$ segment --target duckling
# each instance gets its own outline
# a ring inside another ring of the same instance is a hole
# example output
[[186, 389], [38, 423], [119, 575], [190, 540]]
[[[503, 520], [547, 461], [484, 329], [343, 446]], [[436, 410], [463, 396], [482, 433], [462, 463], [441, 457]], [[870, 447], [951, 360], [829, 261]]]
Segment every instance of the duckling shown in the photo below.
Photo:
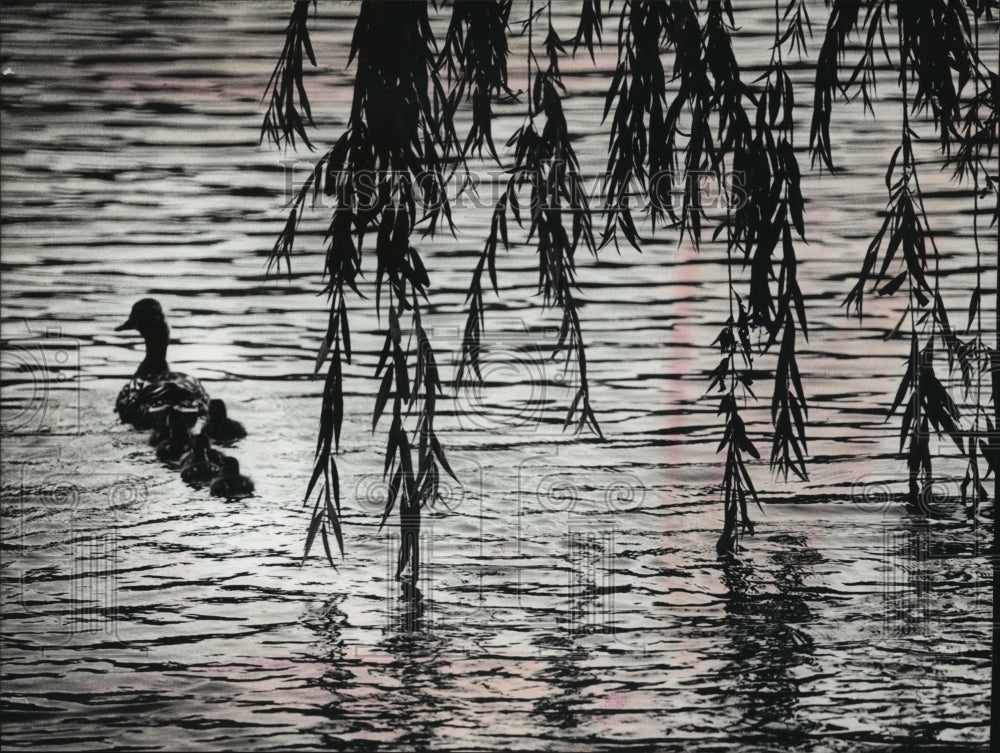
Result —
[[170, 410], [168, 420], [168, 436], [156, 446], [156, 454], [158, 459], [175, 465], [191, 446], [191, 438], [186, 417], [179, 412]]
[[170, 409], [184, 418], [187, 427], [193, 427], [199, 416], [207, 414], [209, 397], [198, 380], [185, 374], [171, 371], [166, 360], [166, 352], [169, 341], [169, 330], [160, 304], [155, 299], [147, 298], [139, 301], [133, 306], [128, 320], [114, 331], [137, 330], [145, 340], [146, 355], [129, 383], [124, 386], [118, 396], [115, 409], [122, 421], [142, 430], [166, 424], [166, 409]]
[[226, 456], [212, 448], [208, 436], [203, 432], [194, 437], [191, 449], [181, 458], [180, 464], [182, 480], [188, 483], [199, 485], [208, 483], [219, 476]]
[[228, 443], [245, 437], [247, 433], [243, 425], [238, 421], [228, 418], [226, 404], [222, 399], [211, 399], [208, 405], [208, 417], [202, 429], [203, 433], [217, 442]]
[[223, 462], [221, 474], [211, 482], [210, 491], [211, 495], [232, 498], [238, 498], [252, 495], [254, 490], [254, 483], [248, 478], [240, 474], [239, 462], [236, 458], [226, 457]]

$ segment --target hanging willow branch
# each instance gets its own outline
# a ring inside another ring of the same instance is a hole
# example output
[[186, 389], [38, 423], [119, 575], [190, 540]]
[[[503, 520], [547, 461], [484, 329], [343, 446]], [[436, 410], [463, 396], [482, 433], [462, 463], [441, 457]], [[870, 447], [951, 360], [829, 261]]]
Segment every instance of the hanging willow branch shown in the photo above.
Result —
[[581, 245], [596, 256], [591, 213], [561, 102], [563, 88], [558, 60], [566, 51], [551, 21], [551, 9], [549, 5], [549, 22], [544, 44], [547, 65], [543, 70], [534, 54], [531, 31], [536, 16], [533, 9], [529, 10], [529, 72], [534, 69], [534, 82], [529, 88], [528, 118], [507, 142], [514, 152], [514, 161], [506, 187], [494, 210], [489, 234], [474, 273], [467, 298], [468, 310], [462, 354], [456, 381], [482, 383], [481, 362], [482, 338], [484, 330], [483, 271], [487, 269], [493, 289], [497, 293], [496, 252], [500, 241], [508, 246], [507, 211], [511, 212], [519, 225], [522, 219], [518, 188], [529, 186], [529, 240], [534, 237], [539, 257], [539, 289], [545, 307], [558, 309], [563, 313], [554, 353], [564, 352], [566, 367], [575, 364], [578, 381], [576, 392], [565, 417], [564, 428], [574, 422], [578, 432], [586, 426], [602, 437], [590, 399], [586, 355], [576, 291], [574, 256]]
[[[794, 0], [776, 17], [774, 50], [760, 93], [742, 80], [729, 36], [736, 27], [730, 2], [708, 4], [703, 25], [695, 2], [649, 3], [625, 2], [619, 20], [619, 59], [606, 102], [606, 114], [613, 112], [607, 181], [605, 243], [621, 232], [634, 246], [639, 240], [629, 202], [635, 190], [646, 199], [653, 225], [669, 218], [698, 248], [711, 213], [703, 179], [711, 177], [734, 203], [712, 238], [726, 234], [729, 264], [741, 254], [750, 267], [749, 292], [744, 303], [730, 280], [730, 317], [717, 339], [724, 357], [712, 372], [709, 392], [718, 387], [725, 424], [720, 451], [727, 449], [723, 483], [725, 515], [719, 554], [734, 552], [739, 528], [752, 531], [746, 499], [757, 499], [744, 456], [759, 457], [740, 414], [741, 404], [752, 395], [753, 359], [779, 345], [770, 415], [775, 429], [770, 465], [781, 473], [806, 478], [805, 395], [796, 359], [797, 334], [806, 334], [805, 302], [797, 280], [796, 240], [805, 240], [800, 174], [792, 138], [794, 95], [781, 47], [803, 53], [810, 22], [804, 3]], [[673, 51], [671, 86], [677, 93], [667, 100], [661, 50]], [[678, 188], [684, 199], [678, 215], [672, 198]], [[764, 335], [758, 348], [750, 346], [753, 331]]]
[[[703, 33], [706, 66], [713, 80], [714, 90], [706, 116], [714, 115], [718, 122], [717, 151], [711, 161], [721, 186], [725, 172], [725, 154], [729, 151], [734, 175], [739, 177], [750, 191], [746, 199], [727, 209], [725, 222], [717, 229], [715, 235], [725, 232], [727, 240], [727, 271], [729, 279], [730, 316], [726, 327], [718, 338], [722, 347], [728, 346], [728, 356], [719, 367], [728, 378], [728, 389], [720, 401], [719, 410], [726, 417], [725, 430], [718, 450], [726, 449], [727, 458], [723, 478], [724, 502], [724, 528], [716, 547], [721, 557], [735, 552], [737, 544], [737, 514], [741, 530], [753, 534], [754, 526], [748, 514], [748, 496], [761, 506], [746, 465], [746, 455], [758, 460], [760, 456], [748, 434], [739, 410], [748, 397], [755, 397], [751, 386], [755, 352], [750, 339], [751, 330], [770, 317], [770, 305], [758, 306], [765, 294], [751, 285], [751, 294], [758, 309], [748, 309], [736, 291], [733, 280], [733, 260], [739, 252], [753, 261], [758, 277], [762, 266], [766, 280], [772, 248], [761, 245], [763, 233], [754, 196], [756, 184], [768, 184], [768, 154], [761, 154], [765, 142], [754, 138], [753, 127], [744, 105], [745, 100], [752, 108], [755, 101], [754, 91], [742, 81], [740, 69], [732, 50], [730, 35], [735, 26], [732, 9], [728, 4], [709, 7]], [[755, 191], [765, 199], [769, 198], [769, 191]], [[734, 302], [739, 314], [734, 320]]]
[[[664, 70], [660, 58], [661, 45], [670, 44], [669, 30], [673, 24], [672, 4], [624, 0], [618, 30], [618, 63], [605, 101], [604, 118], [613, 112], [609, 140], [609, 154], [605, 187], [605, 207], [607, 214], [602, 245], [616, 240], [619, 230], [633, 247], [639, 248], [639, 235], [632, 212], [631, 195], [636, 188], [647, 198], [654, 196], [651, 175], [668, 175], [674, 166], [673, 133], [667, 128], [664, 117], [666, 87]], [[649, 201], [653, 222], [663, 215], [662, 202]], [[669, 197], [669, 184], [665, 192]]]
[[[668, 108], [668, 127], [672, 139], [678, 131], [677, 120], [686, 105], [692, 117], [684, 160], [686, 175], [682, 229], [697, 247], [701, 245], [703, 222], [711, 218], [697, 178], [713, 176], [718, 186], [727, 188], [725, 219], [714, 232], [713, 239], [725, 234], [731, 315], [716, 340], [724, 355], [711, 375], [710, 392], [717, 387], [722, 394], [718, 410], [726, 418], [719, 451], [727, 450], [723, 480], [724, 528], [717, 547], [723, 557], [735, 551], [739, 530], [754, 532], [746, 501], [759, 501], [747, 467], [746, 457], [760, 458], [740, 413], [747, 398], [753, 398], [754, 359], [763, 357], [779, 344], [770, 412], [774, 429], [771, 464], [780, 474], [806, 478], [805, 395], [796, 357], [797, 334], [806, 334], [805, 304], [797, 279], [796, 242], [805, 239], [800, 174], [792, 139], [794, 91], [784, 63], [782, 46], [803, 51], [809, 22], [805, 6], [793, 0], [781, 15], [776, 4], [775, 40], [762, 91], [743, 82], [730, 37], [736, 26], [729, 3], [710, 4], [700, 29], [694, 5], [672, 4], [674, 29], [698, 30], [693, 45], [690, 33], [677, 34], [675, 79], [681, 81], [677, 95]], [[749, 269], [749, 290], [745, 300], [737, 293], [732, 277], [734, 260], [742, 256]]]
[[[914, 113], [928, 111], [940, 138], [942, 153], [960, 174], [993, 157], [996, 140], [998, 75], [979, 56], [977, 43], [972, 37], [972, 27], [981, 17], [991, 17], [991, 4], [982, 0], [922, 0], [915, 2], [896, 3], [886, 0], [865, 4], [857, 0], [837, 0], [833, 5], [816, 68], [815, 93], [810, 139], [812, 158], [834, 171], [833, 152], [829, 134], [834, 102], [839, 97], [846, 101], [860, 94], [869, 113], [875, 94], [875, 61], [879, 50], [892, 65], [884, 28], [892, 12], [896, 12], [899, 35], [898, 53], [909, 57], [916, 88], [910, 97]], [[846, 82], [840, 77], [850, 35], [859, 29], [865, 35], [861, 58], [851, 69]], [[974, 97], [962, 101], [972, 82]], [[986, 188], [996, 194], [996, 182], [992, 178]], [[860, 17], [862, 8], [867, 8], [864, 19]]]
[[[854, 305], [857, 315], [861, 315], [864, 288], [871, 284], [879, 295], [892, 295], [906, 282], [908, 293], [907, 306], [897, 326], [897, 332], [909, 318], [911, 347], [907, 366], [889, 411], [891, 416], [905, 403], [900, 432], [900, 452], [909, 441], [909, 449], [906, 454], [910, 477], [911, 503], [924, 509], [922, 489], [929, 488], [932, 479], [931, 459], [928, 442], [930, 423], [940, 433], [946, 432], [953, 438], [960, 451], [965, 451], [958, 427], [959, 411], [934, 372], [934, 337], [939, 327], [946, 340], [952, 336], [946, 313], [937, 288], [937, 275], [928, 280], [928, 267], [938, 254], [928, 227], [926, 215], [919, 194], [912, 144], [914, 132], [910, 129], [906, 88], [908, 73], [904, 62], [900, 76], [903, 88], [904, 111], [901, 143], [894, 154], [886, 173], [886, 184], [890, 191], [885, 221], [870, 245], [856, 284], [848, 295], [846, 305]], [[924, 329], [928, 341], [921, 347], [918, 327], [930, 321]]]
[[[910, 349], [906, 369], [889, 410], [890, 417], [903, 407], [899, 449], [909, 446], [905, 453], [910, 477], [910, 503], [926, 513], [927, 492], [933, 480], [929, 440], [930, 429], [951, 437], [961, 453], [969, 453], [969, 464], [975, 464], [974, 441], [965, 444], [957, 405], [934, 371], [938, 340], [946, 355], [949, 369], [959, 369], [966, 393], [972, 388], [973, 375], [989, 367], [988, 350], [979, 338], [963, 341], [952, 324], [940, 292], [940, 255], [923, 202], [912, 142], [918, 138], [909, 117], [928, 112], [938, 134], [945, 164], [953, 164], [956, 178], [985, 175], [986, 190], [996, 192], [996, 179], [990, 176], [986, 162], [992, 154], [992, 142], [984, 151], [985, 131], [996, 124], [994, 93], [992, 115], [982, 116], [982, 108], [991, 106], [990, 95], [982, 96], [982, 89], [996, 91], [998, 77], [981, 62], [971, 31], [970, 12], [976, 20], [987, 11], [984, 4], [936, 1], [893, 4], [885, 0], [870, 6], [863, 24], [867, 41], [864, 52], [842, 94], [847, 98], [850, 86], [857, 86], [869, 108], [874, 79], [874, 41], [877, 36], [888, 61], [889, 57], [883, 26], [895, 15], [903, 115], [901, 142], [887, 166], [885, 183], [890, 196], [884, 220], [868, 248], [856, 282], [844, 303], [862, 316], [865, 289], [869, 287], [881, 296], [893, 295], [906, 283], [907, 305], [899, 321], [887, 337], [896, 336], [909, 321]], [[839, 3], [832, 11], [817, 73], [817, 105], [814, 109], [811, 147], [824, 164], [832, 168], [832, 152], [828, 137], [833, 88], [849, 34], [857, 26], [859, 13], [855, 3]], [[978, 468], [969, 471], [965, 486], [974, 479], [977, 495], [983, 495]], [[970, 301], [970, 326], [979, 305], [979, 284]], [[972, 101], [962, 102], [971, 87]]]
[[287, 28], [284, 47], [266, 88], [271, 94], [261, 131], [260, 143], [266, 138], [276, 146], [289, 145], [294, 149], [296, 134], [309, 149], [313, 148], [305, 128], [306, 124], [314, 126], [309, 102], [304, 85], [303, 55], [307, 56], [312, 65], [316, 67], [316, 60], [311, 43], [307, 26], [309, 1], [295, 2]]
[[[992, 157], [997, 140], [997, 93], [1000, 83], [995, 73], [989, 71], [985, 81], [979, 76], [974, 77], [972, 96], [964, 107], [960, 127], [960, 144], [955, 160], [955, 180], [971, 179], [973, 192], [973, 236], [976, 253], [976, 284], [970, 296], [968, 320], [965, 333], [972, 336], [966, 347], [973, 351], [975, 360], [985, 367], [993, 365], [989, 346], [984, 340], [982, 323], [983, 263], [979, 225], [980, 199], [996, 189], [984, 164]], [[980, 455], [988, 462], [992, 459], [994, 467], [987, 467], [996, 474], [996, 439], [992, 420], [982, 401], [984, 368], [979, 368], [965, 388], [966, 399], [972, 391], [973, 412], [966, 470], [960, 489], [964, 503], [972, 502], [972, 516], [978, 514], [979, 502], [989, 498], [983, 483], [984, 475], [980, 467]], [[973, 28], [973, 49], [978, 51], [980, 18], [987, 15], [989, 8], [985, 2], [974, 9]], [[994, 211], [993, 224], [997, 223], [997, 215]], [[983, 83], [990, 84], [983, 90]]]
[[595, 45], [600, 46], [602, 42], [603, 18], [600, 0], [582, 0], [578, 26], [577, 31], [572, 40], [573, 44], [573, 54], [575, 55], [581, 44], [588, 52], [592, 61], [595, 61]]
[[[753, 348], [750, 339], [749, 315], [734, 287], [731, 274], [732, 260], [730, 255], [727, 266], [730, 270], [728, 290], [730, 299], [730, 316], [713, 344], [718, 343], [723, 356], [715, 370], [708, 388], [708, 394], [717, 387], [721, 395], [717, 413], [724, 416], [724, 432], [716, 452], [726, 451], [723, 481], [724, 526], [716, 547], [720, 557], [724, 557], [735, 552], [740, 532], [745, 531], [753, 535], [754, 525], [748, 514], [748, 500], [752, 499], [760, 507], [759, 499], [747, 467], [745, 455], [759, 460], [760, 455], [747, 433], [746, 426], [739, 409], [748, 395], [752, 397]], [[738, 316], [734, 317], [733, 302], [738, 306]]]
[[[796, 356], [796, 344], [799, 331], [805, 338], [808, 334], [804, 299], [799, 285], [795, 242], [805, 240], [804, 211], [800, 171], [794, 148], [794, 87], [786, 68], [783, 49], [786, 44], [801, 55], [805, 52], [806, 36], [810, 23], [804, 0], [790, 0], [782, 17], [780, 0], [775, 0], [775, 40], [769, 65], [764, 74], [765, 85], [757, 102], [755, 136], [747, 151], [750, 161], [744, 168], [746, 200], [736, 210], [736, 234], [750, 260], [750, 291], [748, 302], [751, 323], [766, 330], [765, 352], [780, 340], [771, 403], [771, 416], [774, 434], [770, 464], [787, 479], [790, 471], [804, 481], [807, 477], [805, 460], [807, 403]], [[772, 295], [771, 281], [776, 282], [777, 288]], [[739, 174], [742, 166], [734, 163]]]
[[[334, 532], [342, 553], [338, 472], [335, 458], [344, 414], [342, 368], [351, 355], [347, 298], [348, 290], [360, 295], [356, 284], [365, 238], [373, 233], [377, 266], [375, 308], [381, 313], [383, 289], [388, 293], [386, 338], [375, 376], [381, 380], [374, 411], [373, 431], [390, 397], [393, 409], [384, 465], [389, 488], [382, 525], [394, 507], [399, 506], [401, 541], [397, 578], [408, 568], [414, 582], [419, 570], [420, 508], [437, 497], [441, 467], [451, 473], [433, 424], [441, 386], [433, 351], [421, 320], [421, 298], [425, 298], [430, 281], [420, 256], [409, 240], [419, 219], [432, 233], [441, 217], [450, 223], [450, 209], [444, 187], [444, 154], [456, 151], [457, 139], [448, 117], [441, 115], [447, 98], [436, 72], [437, 55], [424, 3], [362, 2], [349, 54], [358, 67], [348, 128], [319, 162], [295, 198], [287, 222], [272, 251], [272, 263], [289, 265], [299, 218], [311, 198], [314, 205], [321, 191], [333, 200], [324, 274], [330, 309], [329, 326], [317, 359], [317, 371], [329, 361], [313, 473], [307, 488], [306, 501], [318, 489], [305, 546], [306, 556], [318, 532], [332, 562], [327, 532]], [[297, 39], [305, 38], [303, 2], [295, 6], [286, 49]], [[302, 91], [300, 67], [289, 84]], [[296, 120], [275, 121], [280, 128], [295, 128]], [[279, 101], [288, 101], [288, 93], [279, 92]], [[276, 72], [276, 81], [288, 81]]]
[[[795, 350], [808, 329], [796, 253], [806, 234], [800, 170], [794, 142], [794, 88], [785, 55], [803, 54], [811, 29], [805, 0], [776, 0], [771, 62], [753, 85], [744, 81], [731, 42], [737, 31], [732, 2], [623, 0], [618, 23], [618, 55], [605, 102], [609, 150], [603, 204], [607, 214], [599, 245], [624, 239], [638, 249], [637, 197], [655, 225], [672, 224], [699, 249], [704, 231], [715, 220], [702, 179], [712, 178], [726, 197], [725, 216], [711, 237], [725, 240], [730, 314], [716, 339], [723, 357], [709, 377], [724, 423], [719, 451], [725, 450], [722, 556], [734, 552], [740, 532], [753, 530], [747, 502], [757, 499], [748, 461], [759, 457], [743, 414], [756, 375], [774, 354], [771, 468], [806, 479], [806, 398]], [[433, 424], [442, 383], [422, 317], [430, 282], [423, 260], [411, 241], [418, 225], [431, 232], [452, 217], [444, 180], [473, 153], [499, 159], [492, 137], [493, 101], [513, 96], [507, 82], [510, 0], [455, 0], [441, 50], [437, 49], [424, 3], [367, 0], [361, 4], [350, 55], [358, 70], [347, 129], [316, 165], [292, 203], [269, 263], [289, 268], [301, 213], [323, 196], [332, 199], [323, 271], [330, 321], [317, 358], [317, 372], [326, 366], [319, 436], [306, 501], [315, 497], [305, 553], [319, 536], [331, 561], [330, 534], [343, 552], [337, 458], [343, 416], [343, 365], [351, 359], [349, 317], [367, 236], [377, 259], [374, 304], [386, 326], [372, 430], [389, 417], [384, 472], [389, 490], [382, 523], [399, 507], [401, 539], [397, 576], [418, 577], [420, 508], [437, 496], [441, 470], [451, 473]], [[919, 501], [932, 476], [927, 437], [931, 428], [953, 440], [970, 458], [969, 484], [983, 496], [975, 453], [997, 455], [976, 416], [971, 434], [962, 428], [956, 405], [934, 372], [937, 358], [960, 372], [966, 392], [978, 384], [991, 352], [981, 337], [982, 276], [970, 298], [968, 331], [976, 323], [976, 336], [963, 338], [951, 322], [940, 292], [941, 260], [920, 191], [910, 118], [925, 113], [934, 124], [944, 163], [976, 189], [974, 232], [978, 244], [978, 202], [998, 193], [995, 160], [998, 77], [980, 58], [973, 32], [996, 4], [981, 0], [926, 0], [918, 2], [839, 0], [833, 4], [817, 63], [809, 144], [813, 162], [834, 170], [830, 128], [835, 101], [859, 96], [872, 112], [878, 59], [892, 60], [885, 33], [895, 21], [904, 105], [901, 143], [887, 170], [888, 210], [846, 301], [860, 316], [866, 291], [892, 296], [906, 287], [909, 305], [890, 337], [908, 328], [911, 356], [890, 412], [902, 411], [901, 441], [911, 472], [911, 493]], [[472, 278], [458, 380], [482, 383], [481, 356], [485, 318], [483, 274], [498, 293], [496, 251], [509, 245], [508, 218], [523, 224], [538, 253], [538, 289], [544, 305], [562, 314], [555, 348], [577, 372], [578, 384], [565, 421], [601, 433], [591, 404], [575, 274], [578, 248], [597, 254], [591, 212], [563, 109], [560, 61], [567, 53], [552, 23], [552, 3], [535, 10], [531, 2], [527, 21], [529, 82], [526, 120], [507, 143], [513, 161]], [[309, 3], [295, 2], [281, 55], [269, 83], [261, 138], [283, 147], [301, 141], [312, 148], [306, 129], [313, 121], [303, 81], [305, 61], [316, 63], [307, 28]], [[605, 19], [600, 0], [582, 0], [573, 51], [583, 46], [594, 59]], [[844, 70], [843, 64], [853, 34], [861, 36], [861, 59]], [[543, 54], [537, 53], [532, 31], [547, 9]], [[454, 122], [466, 104], [470, 113], [469, 131], [460, 138]], [[747, 280], [732, 279], [741, 261]]]
[[453, 84], [447, 98], [445, 120], [452, 121], [462, 102], [471, 102], [472, 122], [462, 150], [463, 156], [473, 150], [481, 154], [484, 145], [495, 160], [499, 161], [492, 135], [492, 99], [513, 95], [507, 84], [507, 61], [508, 51], [507, 34], [511, 0], [455, 0], [438, 67], [446, 71]]

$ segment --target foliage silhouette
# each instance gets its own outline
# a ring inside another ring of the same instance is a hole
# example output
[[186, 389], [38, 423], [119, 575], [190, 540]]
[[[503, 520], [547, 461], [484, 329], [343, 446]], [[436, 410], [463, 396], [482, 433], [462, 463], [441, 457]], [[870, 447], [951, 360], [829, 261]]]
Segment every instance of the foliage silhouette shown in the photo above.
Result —
[[596, 256], [591, 211], [582, 181], [579, 165], [562, 108], [560, 91], [564, 91], [559, 70], [559, 59], [566, 51], [551, 21], [551, 4], [544, 46], [548, 65], [542, 69], [533, 51], [532, 29], [535, 19], [533, 7], [529, 7], [527, 26], [529, 49], [529, 100], [526, 120], [506, 144], [514, 150], [514, 161], [505, 190], [495, 208], [488, 237], [473, 276], [467, 299], [468, 313], [461, 358], [456, 381], [482, 384], [480, 356], [485, 325], [482, 272], [487, 267], [493, 291], [499, 294], [496, 270], [496, 253], [499, 241], [508, 244], [507, 211], [511, 212], [519, 224], [522, 218], [517, 188], [525, 184], [530, 188], [528, 240], [535, 238], [539, 257], [539, 289], [545, 307], [559, 307], [563, 315], [554, 351], [565, 351], [566, 367], [575, 362], [579, 383], [565, 418], [564, 427], [575, 421], [578, 431], [588, 426], [601, 438], [601, 431], [590, 401], [585, 347], [575, 290], [575, 256], [580, 244]]
[[[741, 531], [753, 532], [748, 502], [760, 503], [749, 469], [760, 454], [744, 415], [757, 376], [771, 375], [771, 469], [806, 480], [808, 403], [797, 348], [808, 336], [805, 296], [800, 285], [797, 247], [808, 239], [801, 173], [794, 139], [796, 90], [791, 69], [805, 64], [814, 29], [805, 0], [775, 0], [771, 57], [759, 79], [747, 81], [732, 47], [739, 28], [733, 2], [663, 2], [582, 0], [572, 48], [596, 59], [611, 12], [618, 13], [615, 63], [605, 102], [609, 149], [601, 209], [606, 214], [599, 240], [561, 100], [565, 92], [559, 67], [567, 48], [552, 22], [552, 3], [530, 4], [520, 32], [528, 37], [525, 120], [510, 139], [508, 176], [470, 282], [457, 382], [482, 383], [487, 284], [499, 295], [496, 250], [510, 245], [508, 219], [524, 225], [538, 253], [538, 287], [544, 305], [563, 317], [554, 349], [575, 369], [577, 386], [564, 423], [602, 435], [591, 399], [576, 277], [579, 247], [595, 255], [608, 244], [644, 245], [632, 204], [636, 191], [644, 199], [651, 228], [670, 226], [702, 253], [724, 246], [730, 312], [714, 343], [722, 353], [707, 386], [723, 418], [719, 452], [726, 451], [721, 487], [724, 515], [718, 553], [725, 558], [737, 551]], [[327, 368], [314, 469], [305, 498], [316, 495], [305, 554], [318, 534], [331, 561], [330, 533], [343, 551], [336, 456], [343, 417], [343, 362], [350, 362], [349, 297], [356, 295], [364, 239], [372, 234], [378, 266], [374, 306], [386, 323], [372, 427], [389, 416], [384, 469], [389, 488], [382, 525], [398, 505], [402, 537], [397, 576], [418, 577], [420, 508], [437, 497], [441, 472], [451, 472], [433, 423], [444, 386], [422, 318], [431, 280], [411, 239], [419, 222], [430, 232], [453, 221], [445, 187], [470, 156], [484, 152], [502, 164], [493, 139], [493, 101], [514, 97], [507, 78], [511, 14], [511, 0], [454, 1], [440, 50], [423, 3], [362, 2], [349, 56], [357, 65], [352, 107], [346, 131], [319, 161], [294, 200], [270, 261], [289, 266], [300, 215], [322, 192], [335, 200], [326, 237], [325, 287], [331, 319], [316, 364]], [[979, 24], [992, 20], [997, 3], [984, 0], [922, 0], [904, 3], [841, 0], [832, 4], [816, 59], [808, 149], [814, 168], [836, 171], [831, 125], [837, 103], [859, 97], [872, 114], [881, 59], [898, 71], [903, 107], [900, 143], [886, 170], [887, 208], [844, 304], [861, 317], [866, 294], [907, 296], [906, 311], [888, 337], [909, 337], [909, 358], [888, 415], [901, 412], [901, 452], [909, 470], [911, 502], [919, 508], [933, 480], [929, 436], [932, 427], [968, 457], [964, 492], [974, 504], [987, 497], [983, 483], [997, 457], [994, 423], [984, 406], [981, 381], [997, 351], [984, 341], [981, 313], [985, 267], [979, 251], [979, 202], [996, 194], [997, 76], [979, 56]], [[953, 327], [940, 290], [942, 260], [920, 189], [914, 120], [926, 117], [934, 125], [944, 165], [973, 188], [977, 267], [965, 334]], [[307, 28], [310, 4], [294, 3], [283, 49], [272, 76], [261, 137], [279, 146], [311, 145], [304, 126], [313, 122], [304, 84], [304, 60], [316, 63]], [[975, 405], [971, 428], [934, 368], [943, 357]], [[708, 177], [723, 189], [724, 207], [710, 207], [701, 182]], [[472, 117], [466, 135], [458, 135], [455, 117], [466, 104]], [[358, 191], [361, 174], [376, 176], [372, 192]], [[861, 39], [859, 60], [847, 65], [856, 35]]]
[[[988, 496], [982, 481], [979, 446], [988, 447], [995, 429], [981, 400], [981, 374], [991, 368], [991, 351], [984, 339], [979, 316], [983, 267], [979, 247], [979, 199], [992, 193], [996, 204], [998, 179], [989, 170], [995, 147], [998, 77], [981, 59], [978, 49], [979, 21], [992, 18], [993, 2], [946, 3], [939, 0], [894, 4], [885, 0], [869, 5], [862, 21], [859, 2], [838, 3], [831, 14], [816, 74], [816, 98], [810, 143], [814, 158], [833, 170], [829, 128], [836, 88], [845, 99], [856, 86], [870, 112], [874, 95], [875, 39], [888, 62], [897, 57], [902, 104], [900, 143], [886, 167], [885, 183], [889, 196], [883, 223], [868, 247], [857, 280], [844, 301], [861, 318], [866, 288], [889, 297], [906, 285], [907, 305], [888, 338], [909, 329], [910, 350], [903, 376], [889, 410], [890, 416], [903, 407], [899, 439], [909, 472], [909, 502], [924, 513], [933, 482], [930, 430], [949, 437], [969, 461], [961, 493], [975, 504]], [[970, 297], [968, 330], [978, 321], [976, 335], [964, 341], [952, 324], [940, 291], [941, 257], [921, 194], [914, 143], [920, 137], [910, 118], [928, 113], [939, 138], [943, 163], [953, 167], [956, 181], [972, 179], [974, 196], [973, 233], [977, 250], [976, 285]], [[944, 349], [949, 373], [958, 367], [966, 397], [976, 382], [973, 429], [963, 430], [958, 406], [935, 372], [939, 343]], [[846, 85], [838, 85], [840, 60], [844, 58], [850, 33], [859, 28], [865, 32], [865, 48]], [[889, 49], [884, 26], [896, 20], [895, 50]], [[991, 224], [998, 222], [996, 209]]]

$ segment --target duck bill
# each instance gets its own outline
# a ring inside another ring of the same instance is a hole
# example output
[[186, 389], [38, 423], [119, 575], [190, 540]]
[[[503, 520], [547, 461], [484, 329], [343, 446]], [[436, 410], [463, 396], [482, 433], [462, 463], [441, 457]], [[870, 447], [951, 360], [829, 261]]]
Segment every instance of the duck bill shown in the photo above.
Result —
[[130, 317], [126, 322], [114, 328], [114, 331], [118, 332], [125, 330], [136, 329], [135, 324]]

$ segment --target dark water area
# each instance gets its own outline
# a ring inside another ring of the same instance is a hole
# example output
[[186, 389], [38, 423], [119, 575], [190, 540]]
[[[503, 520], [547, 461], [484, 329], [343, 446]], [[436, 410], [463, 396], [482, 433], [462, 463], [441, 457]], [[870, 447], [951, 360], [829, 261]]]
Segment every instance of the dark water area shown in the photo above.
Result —
[[[4, 750], [635, 749], [674, 751], [939, 751], [988, 749], [992, 518], [969, 518], [957, 500], [965, 463], [950, 442], [932, 438], [938, 498], [930, 518], [906, 512], [905, 463], [898, 456], [898, 418], [884, 421], [910, 346], [905, 339], [883, 340], [901, 312], [901, 299], [870, 297], [863, 322], [847, 318], [841, 305], [886, 203], [884, 170], [898, 141], [900, 105], [891, 73], [884, 72], [874, 119], [856, 102], [837, 109], [832, 136], [843, 174], [805, 176], [807, 237], [798, 252], [810, 327], [798, 357], [809, 401], [810, 480], [784, 482], [761, 461], [750, 468], [764, 505], [738, 562], [723, 566], [714, 554], [722, 517], [718, 401], [703, 395], [718, 357], [710, 344], [727, 315], [725, 247], [679, 243], [676, 231], [658, 230], [638, 252], [622, 247], [578, 262], [592, 399], [607, 441], [562, 431], [563, 414], [572, 394], [560, 362], [549, 358], [559, 319], [540, 310], [535, 250], [521, 242], [499, 258], [501, 297], [488, 296], [484, 389], [450, 389], [436, 424], [459, 480], [447, 480], [443, 501], [425, 512], [420, 598], [408, 600], [394, 577], [398, 531], [380, 529], [384, 427], [370, 431], [382, 330], [371, 297], [351, 303], [355, 359], [349, 368], [340, 467], [347, 553], [334, 570], [319, 557], [301, 558], [308, 518], [301, 499], [311, 467], [322, 385], [311, 374], [327, 321], [321, 289], [323, 210], [304, 219], [290, 275], [268, 276], [267, 259], [293, 188], [344, 126], [353, 69], [345, 69], [356, 4], [321, 2], [312, 29], [319, 67], [307, 75], [318, 152], [283, 152], [259, 145], [263, 90], [283, 41], [288, 3], [9, 3], [0, 7], [3, 405], [2, 556], [2, 733]], [[251, 431], [235, 450], [258, 493], [233, 503], [193, 490], [156, 460], [145, 435], [116, 422], [114, 396], [142, 358], [138, 338], [113, 331], [138, 298], [160, 299], [172, 328], [171, 366], [199, 377]], [[457, 233], [419, 239], [432, 283], [426, 323], [447, 375], [460, 354], [466, 290], [491, 218], [489, 180], [483, 179], [480, 201], [456, 208]], [[962, 320], [975, 274], [971, 196], [936, 168], [932, 127], [924, 122], [922, 187], [947, 270], [941, 295]], [[596, 177], [608, 159], [602, 95], [615, 60], [609, 49], [565, 62], [567, 115], [584, 171]], [[763, 67], [773, 19], [771, 5], [740, 4], [736, 45], [748, 79]], [[796, 147], [807, 145], [811, 72], [797, 68]], [[745, 408], [751, 431], [766, 437], [771, 422], [766, 374], [756, 403]], [[497, 144], [520, 125], [522, 105], [498, 105]], [[512, 42], [512, 80], [523, 76], [524, 39]], [[576, 4], [558, 4], [557, 21], [571, 33]], [[983, 321], [996, 322], [993, 296], [984, 296]], [[367, 258], [365, 292], [373, 290], [374, 262]], [[817, 34], [827, 11], [815, 2]]]

